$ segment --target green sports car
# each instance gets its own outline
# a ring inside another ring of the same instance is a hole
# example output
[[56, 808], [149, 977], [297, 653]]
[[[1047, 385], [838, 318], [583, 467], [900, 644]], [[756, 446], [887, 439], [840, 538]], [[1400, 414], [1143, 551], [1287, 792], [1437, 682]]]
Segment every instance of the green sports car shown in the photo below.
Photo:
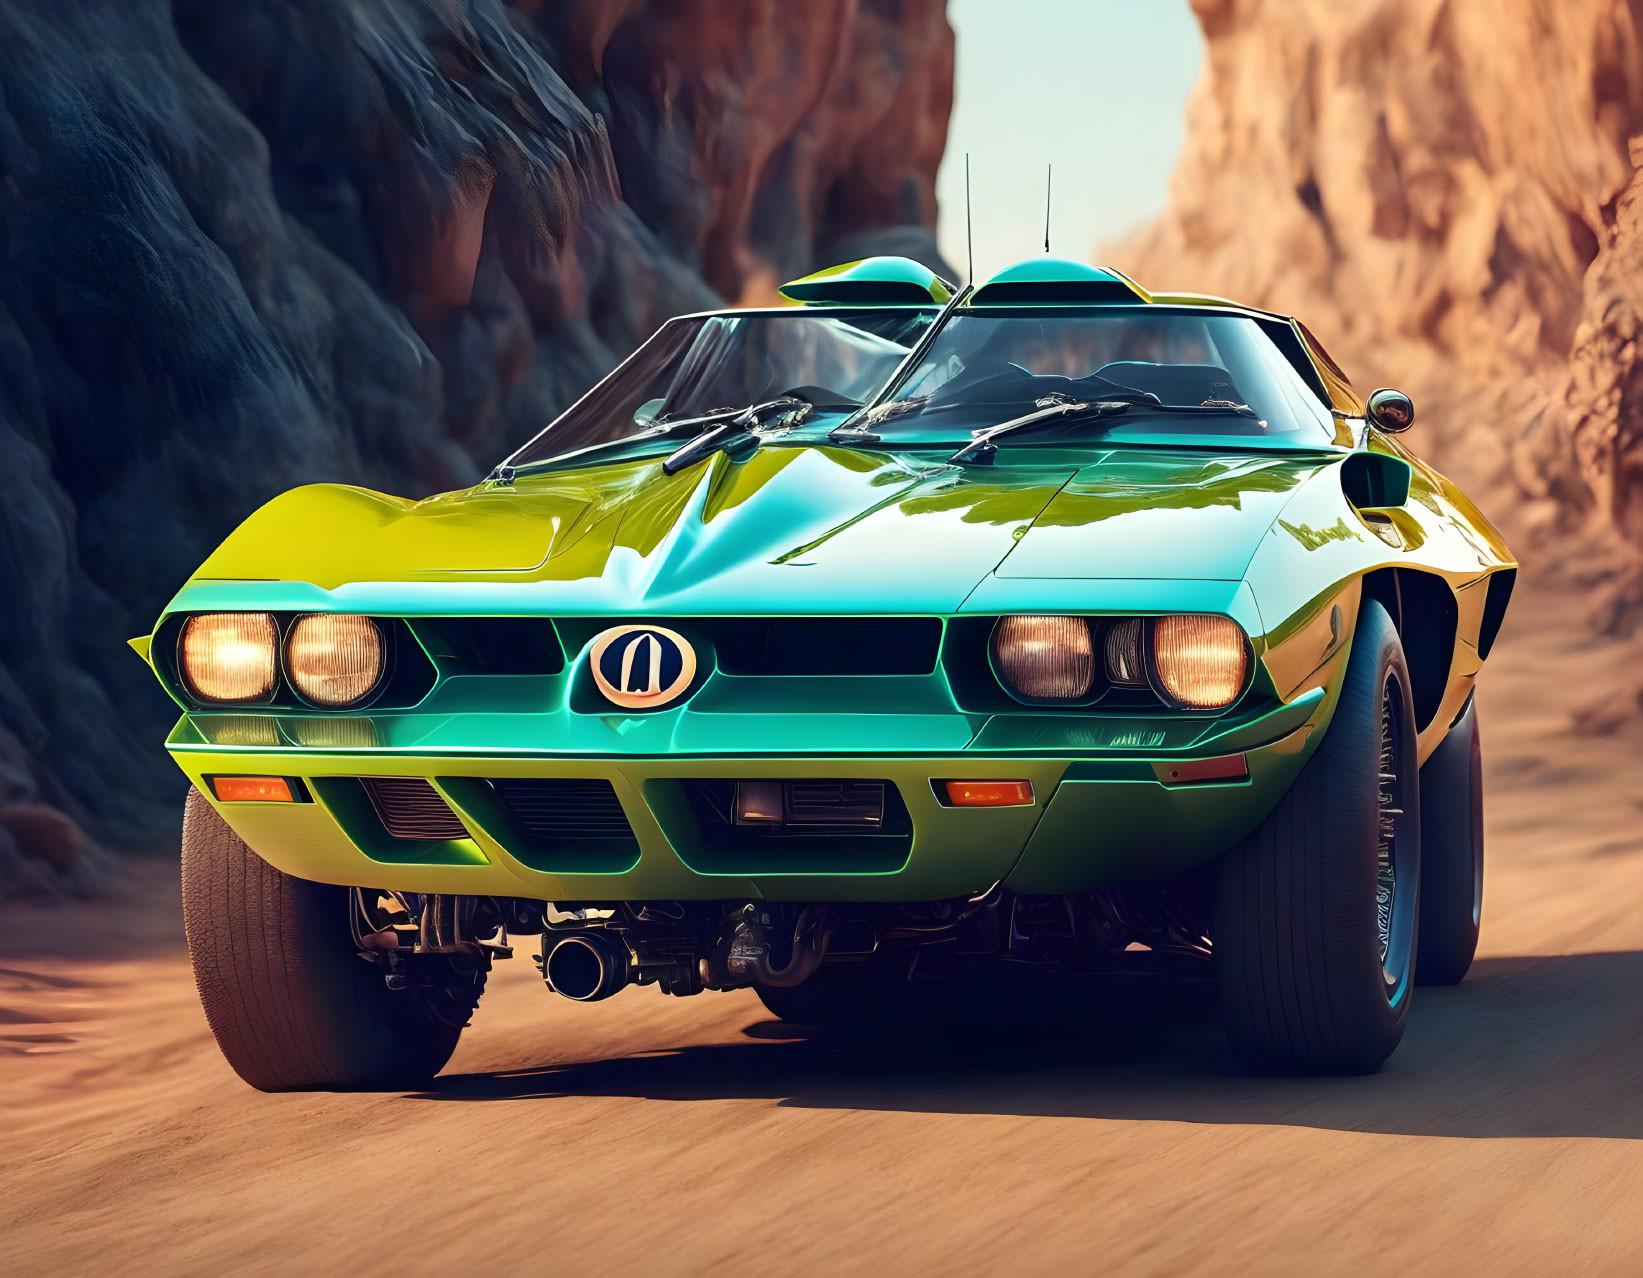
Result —
[[554, 994], [596, 1001], [637, 983], [677, 995], [750, 986], [777, 1017], [806, 1024], [896, 1013], [984, 968], [1158, 970], [1213, 979], [1232, 1049], [1252, 1070], [1374, 1071], [1400, 1041], [1415, 984], [1461, 980], [1478, 942], [1482, 869], [1480, 754], [1472, 688], [1508, 607], [1516, 566], [1500, 535], [1458, 489], [1391, 438], [1414, 418], [1409, 398], [1386, 389], [1364, 398], [1298, 321], [1205, 296], [1149, 293], [1119, 272], [1043, 257], [961, 290], [907, 259], [873, 258], [787, 284], [784, 306], [676, 318], [476, 487], [415, 501], [335, 484], [295, 489], [253, 514], [199, 568], [136, 647], [184, 711], [166, 746], [189, 779], [181, 864], [189, 948], [212, 1030], [237, 1073], [258, 1089], [416, 1086], [444, 1066], [510, 936], [528, 935]]

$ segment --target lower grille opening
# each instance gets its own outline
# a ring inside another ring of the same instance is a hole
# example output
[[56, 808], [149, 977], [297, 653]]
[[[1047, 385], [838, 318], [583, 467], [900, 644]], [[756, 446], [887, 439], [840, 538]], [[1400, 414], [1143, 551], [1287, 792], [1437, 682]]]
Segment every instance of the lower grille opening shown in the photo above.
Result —
[[440, 777], [440, 786], [493, 840], [524, 865], [546, 873], [567, 874], [622, 873], [639, 863], [640, 845], [612, 782], [604, 778], [506, 778]]
[[634, 833], [610, 781], [601, 779], [564, 779], [508, 778], [490, 782], [505, 808], [522, 829], [534, 837], [553, 840], [631, 838]]
[[680, 857], [698, 872], [742, 874], [885, 873], [904, 866], [912, 848], [912, 822], [907, 808], [893, 782], [875, 779], [799, 779], [771, 781], [740, 781], [716, 778], [648, 781], [645, 794]]
[[391, 836], [398, 839], [439, 841], [465, 839], [469, 833], [449, 806], [428, 781], [421, 778], [363, 777], [360, 782], [382, 824]]
[[350, 840], [370, 859], [390, 864], [445, 865], [484, 865], [488, 859], [446, 800], [426, 779], [415, 777], [320, 777], [310, 778], [307, 783], [316, 799], [329, 811]]
[[764, 780], [737, 782], [734, 790], [733, 819], [735, 824], [811, 831], [827, 829], [875, 832], [883, 827], [885, 811], [885, 786], [883, 782], [850, 780], [830, 781], [796, 781]]

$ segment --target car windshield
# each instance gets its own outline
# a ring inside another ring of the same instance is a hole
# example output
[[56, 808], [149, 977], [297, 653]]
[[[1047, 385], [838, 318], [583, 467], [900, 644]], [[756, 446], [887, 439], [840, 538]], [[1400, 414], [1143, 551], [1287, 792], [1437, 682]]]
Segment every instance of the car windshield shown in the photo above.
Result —
[[791, 392], [815, 405], [806, 422], [831, 428], [874, 396], [938, 313], [935, 307], [749, 311], [671, 320], [615, 371], [508, 460], [514, 468], [572, 458], [586, 462], [671, 451], [696, 418], [770, 401]]
[[1330, 413], [1255, 320], [1243, 316], [1150, 306], [1068, 312], [1066, 308], [959, 311], [940, 331], [918, 363], [856, 422], [888, 443], [900, 435], [959, 439], [1054, 404], [1127, 400], [1124, 410], [1105, 417], [1077, 417], [1018, 438], [1022, 444], [1061, 441], [1098, 430], [1104, 439], [1225, 436], [1266, 437], [1294, 445], [1329, 446], [1336, 438]]

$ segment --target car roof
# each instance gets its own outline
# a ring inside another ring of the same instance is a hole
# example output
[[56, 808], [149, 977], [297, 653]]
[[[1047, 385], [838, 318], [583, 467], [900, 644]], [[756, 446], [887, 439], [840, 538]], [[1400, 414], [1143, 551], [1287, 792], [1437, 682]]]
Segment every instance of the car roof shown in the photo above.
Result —
[[1303, 324], [1287, 315], [1211, 295], [1188, 292], [1150, 292], [1121, 270], [1043, 255], [1016, 262], [970, 290], [964, 290], [922, 264], [904, 257], [880, 256], [830, 267], [780, 286], [781, 303], [770, 307], [718, 308], [678, 318], [806, 312], [830, 313], [876, 309], [935, 310], [960, 305], [966, 312], [1053, 307], [1086, 309], [1105, 306], [1128, 307], [1192, 308], [1247, 318], [1259, 324], [1323, 403], [1342, 416], [1362, 416], [1365, 404], [1340, 368]]

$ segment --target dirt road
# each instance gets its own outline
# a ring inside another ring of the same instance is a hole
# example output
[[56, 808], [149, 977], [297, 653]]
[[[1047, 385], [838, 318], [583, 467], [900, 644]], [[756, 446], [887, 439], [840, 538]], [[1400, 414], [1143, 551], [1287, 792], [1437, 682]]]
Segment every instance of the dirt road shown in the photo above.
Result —
[[1580, 599], [1543, 593], [1522, 601], [1481, 695], [1489, 790], [1489, 872], [1482, 958], [1461, 988], [1419, 992], [1405, 1044], [1379, 1076], [1349, 1080], [1256, 1081], [1237, 1075], [1203, 1012], [1131, 986], [979, 1007], [969, 1023], [904, 1040], [793, 1034], [744, 993], [675, 1000], [637, 989], [596, 1007], [571, 1006], [546, 994], [526, 957], [502, 966], [446, 1077], [426, 1095], [264, 1097], [239, 1084], [214, 1050], [187, 975], [170, 864], [144, 868], [133, 903], [0, 913], [0, 1274], [412, 1274], [460, 1272], [623, 1273], [1643, 1273], [1643, 733], [1598, 710], [1575, 732], [1557, 672], [1574, 669], [1582, 689], [1636, 686], [1634, 649], [1569, 646]]

